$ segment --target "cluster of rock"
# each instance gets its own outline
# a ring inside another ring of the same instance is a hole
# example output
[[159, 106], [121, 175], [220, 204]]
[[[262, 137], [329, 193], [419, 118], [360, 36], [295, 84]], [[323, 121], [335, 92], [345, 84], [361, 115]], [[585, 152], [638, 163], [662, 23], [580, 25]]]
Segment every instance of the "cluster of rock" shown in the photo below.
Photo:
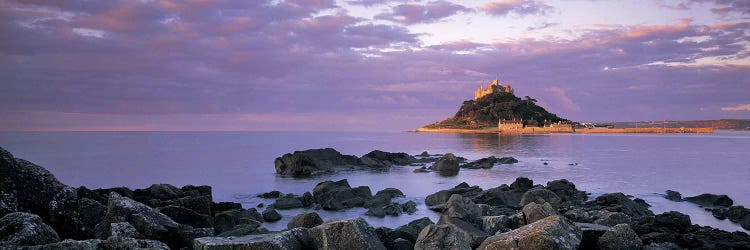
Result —
[[[451, 153], [447, 153], [443, 155], [431, 155], [427, 152], [414, 156], [404, 153], [393, 153], [376, 150], [359, 157], [352, 155], [345, 155], [331, 148], [313, 149], [288, 153], [275, 159], [274, 163], [277, 174], [296, 177], [307, 177], [318, 174], [331, 173], [341, 169], [368, 169], [383, 170], [393, 166], [421, 166], [421, 168], [415, 169], [414, 173], [419, 173], [435, 171], [444, 176], [456, 176], [461, 168], [474, 169], [486, 169], [491, 168], [496, 164], [513, 164], [519, 161], [511, 157], [497, 158], [493, 156], [469, 162], [465, 158], [456, 156]], [[433, 163], [430, 167], [424, 167], [428, 163]]]
[[269, 199], [276, 198], [275, 202], [271, 204], [267, 210], [272, 209], [283, 209], [308, 208], [330, 210], [334, 211], [358, 207], [367, 208], [368, 210], [367, 215], [379, 217], [383, 217], [387, 215], [396, 216], [406, 213], [411, 214], [417, 211], [417, 204], [413, 201], [408, 201], [402, 204], [393, 201], [394, 198], [400, 197], [404, 197], [403, 191], [393, 188], [388, 188], [378, 191], [374, 196], [369, 187], [365, 186], [351, 187], [346, 178], [338, 181], [325, 181], [317, 184], [312, 192], [307, 192], [301, 195], [289, 194], [284, 195], [279, 191], [272, 191], [258, 195], [258, 197]]
[[714, 217], [720, 220], [730, 219], [730, 221], [738, 224], [746, 230], [750, 230], [750, 209], [740, 205], [733, 205], [734, 201], [729, 196], [705, 193], [696, 196], [683, 198], [679, 192], [667, 189], [665, 198], [670, 200], [679, 202], [684, 201], [694, 203], [702, 207], [706, 210], [711, 212]]

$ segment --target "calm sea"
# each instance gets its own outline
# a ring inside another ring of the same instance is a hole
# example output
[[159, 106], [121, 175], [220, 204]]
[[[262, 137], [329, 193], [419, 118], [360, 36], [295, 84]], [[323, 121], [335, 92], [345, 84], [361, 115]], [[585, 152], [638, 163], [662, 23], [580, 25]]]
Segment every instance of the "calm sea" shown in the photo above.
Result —
[[[673, 210], [691, 215], [693, 222], [733, 231], [743, 229], [727, 221], [719, 221], [695, 205], [668, 201], [659, 195], [668, 189], [677, 190], [688, 196], [704, 193], [728, 194], [738, 204], [750, 207], [750, 150], [750, 132], [719, 131], [714, 134], [663, 134], [659, 135], [621, 134], [604, 135], [592, 134], [517, 135], [471, 134], [326, 132], [80, 132], [0, 133], [0, 145], [18, 157], [32, 161], [48, 169], [67, 185], [93, 188], [123, 186], [142, 189], [154, 183], [168, 183], [179, 186], [191, 184], [213, 186], [214, 200], [242, 202], [245, 207], [253, 207], [260, 203], [268, 204], [273, 201], [255, 198], [256, 194], [273, 190], [299, 194], [311, 190], [318, 182], [347, 178], [352, 186], [368, 185], [374, 193], [386, 187], [400, 188], [408, 196], [400, 201], [413, 200], [420, 204], [417, 214], [382, 218], [365, 217], [372, 225], [395, 227], [417, 218], [427, 216], [435, 220], [439, 215], [424, 208], [423, 199], [427, 195], [463, 182], [488, 188], [511, 182], [518, 176], [527, 176], [542, 185], [551, 180], [565, 178], [575, 183], [578, 188], [592, 193], [621, 192], [645, 199], [656, 213]], [[487, 170], [462, 170], [457, 177], [441, 177], [435, 174], [415, 174], [412, 167], [395, 167], [387, 172], [354, 171], [307, 179], [286, 178], [275, 175], [273, 162], [276, 157], [292, 151], [324, 147], [332, 147], [346, 154], [362, 155], [375, 149], [416, 154], [426, 151], [433, 153], [451, 152], [470, 159], [492, 156], [514, 156], [521, 161], [513, 165], [503, 165]], [[343, 212], [319, 211], [324, 219], [347, 218], [364, 215], [365, 209], [353, 209]], [[281, 211], [285, 220], [264, 225], [271, 230], [284, 228], [287, 220], [300, 210]]]

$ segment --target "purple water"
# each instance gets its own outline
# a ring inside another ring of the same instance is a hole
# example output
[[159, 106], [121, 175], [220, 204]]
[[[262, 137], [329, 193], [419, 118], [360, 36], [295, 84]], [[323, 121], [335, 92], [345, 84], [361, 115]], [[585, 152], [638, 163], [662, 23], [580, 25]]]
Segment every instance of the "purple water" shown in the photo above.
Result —
[[[436, 220], [437, 214], [426, 209], [422, 201], [426, 195], [455, 186], [461, 182], [488, 188], [511, 182], [518, 176], [527, 176], [542, 185], [551, 180], [565, 178], [575, 183], [579, 189], [594, 193], [621, 192], [645, 199], [656, 213], [673, 210], [689, 214], [694, 223], [733, 231], [742, 229], [731, 222], [715, 220], [711, 215], [695, 205], [668, 201], [659, 195], [668, 189], [680, 191], [686, 196], [708, 193], [727, 194], [739, 205], [750, 206], [750, 194], [747, 189], [750, 178], [750, 132], [719, 131], [714, 134], [620, 134], [604, 135], [594, 134], [516, 135], [474, 134], [321, 132], [82, 132], [0, 133], [0, 145], [18, 157], [32, 161], [48, 169], [66, 184], [93, 188], [121, 186], [144, 188], [154, 183], [170, 183], [178, 186], [190, 184], [213, 186], [214, 200], [242, 202], [246, 208], [262, 203], [269, 204], [273, 201], [254, 198], [259, 193], [274, 190], [299, 194], [311, 190], [318, 182], [347, 178], [352, 186], [367, 185], [375, 192], [386, 187], [400, 188], [406, 195], [404, 200], [413, 200], [420, 204], [418, 214], [395, 217], [377, 218], [364, 216], [365, 209], [353, 209], [341, 212], [318, 211], [324, 219], [347, 218], [363, 215], [372, 225], [395, 227], [425, 215]], [[284, 178], [274, 174], [273, 158], [292, 151], [331, 146], [346, 154], [361, 155], [375, 149], [416, 154], [426, 150], [431, 153], [451, 152], [472, 160], [492, 155], [516, 157], [520, 162], [513, 165], [500, 165], [488, 170], [462, 170], [458, 176], [446, 178], [432, 173], [424, 174], [411, 173], [414, 167], [395, 167], [389, 172], [354, 171], [307, 179]], [[272, 230], [284, 228], [287, 220], [300, 210], [281, 211], [285, 219], [264, 226]]]

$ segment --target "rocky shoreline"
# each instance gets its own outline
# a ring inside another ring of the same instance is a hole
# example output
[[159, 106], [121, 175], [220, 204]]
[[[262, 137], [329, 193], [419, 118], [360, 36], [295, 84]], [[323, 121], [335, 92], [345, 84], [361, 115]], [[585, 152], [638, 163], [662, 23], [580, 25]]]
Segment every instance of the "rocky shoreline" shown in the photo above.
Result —
[[[380, 217], [414, 213], [418, 208], [414, 201], [399, 203], [397, 198], [405, 195], [400, 189], [388, 188], [374, 192], [367, 186], [353, 186], [346, 180], [321, 182], [308, 192], [301, 194], [284, 194], [278, 191], [262, 192], [257, 196], [275, 201], [267, 206], [245, 209], [238, 203], [213, 201], [210, 186], [191, 186], [177, 187], [167, 184], [156, 184], [144, 189], [114, 188], [102, 189], [74, 188], [61, 183], [46, 169], [14, 156], [0, 147], [0, 249], [750, 249], [750, 235], [744, 232], [730, 232], [692, 224], [689, 216], [674, 211], [655, 215], [645, 201], [619, 193], [604, 194], [593, 199], [566, 179], [556, 180], [540, 185], [527, 178], [519, 177], [514, 182], [487, 189], [462, 183], [450, 189], [437, 191], [423, 199], [427, 208], [441, 214], [437, 222], [425, 217], [395, 228], [371, 227], [365, 219], [370, 216]], [[392, 166], [412, 166], [416, 175], [430, 171], [443, 176], [457, 175], [462, 168], [487, 169], [499, 164], [512, 164], [518, 161], [510, 157], [489, 157], [473, 161], [450, 154], [433, 155], [426, 152], [419, 155], [373, 151], [361, 157], [344, 155], [333, 149], [314, 149], [282, 155], [274, 161], [277, 174], [295, 177], [303, 177], [354, 169], [386, 170]], [[664, 197], [676, 201], [693, 202], [709, 210], [718, 218], [725, 218], [750, 230], [750, 210], [733, 204], [731, 198], [724, 195], [705, 194], [684, 198], [677, 192], [669, 190]], [[336, 211], [356, 207], [368, 209], [362, 216], [345, 220], [325, 221], [314, 211], [318, 209]], [[280, 221], [281, 217], [277, 210], [308, 208], [287, 222], [287, 230], [272, 232], [263, 227], [263, 223]]]

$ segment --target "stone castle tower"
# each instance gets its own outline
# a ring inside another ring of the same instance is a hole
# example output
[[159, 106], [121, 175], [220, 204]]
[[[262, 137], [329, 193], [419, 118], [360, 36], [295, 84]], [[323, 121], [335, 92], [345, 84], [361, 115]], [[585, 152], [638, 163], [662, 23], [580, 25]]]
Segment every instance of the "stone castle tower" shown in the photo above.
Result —
[[508, 93], [513, 93], [513, 88], [508, 84], [504, 85], [500, 85], [498, 79], [494, 79], [488, 86], [483, 88], [481, 84], [475, 92], [474, 99], [475, 100], [490, 94], [503, 92]]

